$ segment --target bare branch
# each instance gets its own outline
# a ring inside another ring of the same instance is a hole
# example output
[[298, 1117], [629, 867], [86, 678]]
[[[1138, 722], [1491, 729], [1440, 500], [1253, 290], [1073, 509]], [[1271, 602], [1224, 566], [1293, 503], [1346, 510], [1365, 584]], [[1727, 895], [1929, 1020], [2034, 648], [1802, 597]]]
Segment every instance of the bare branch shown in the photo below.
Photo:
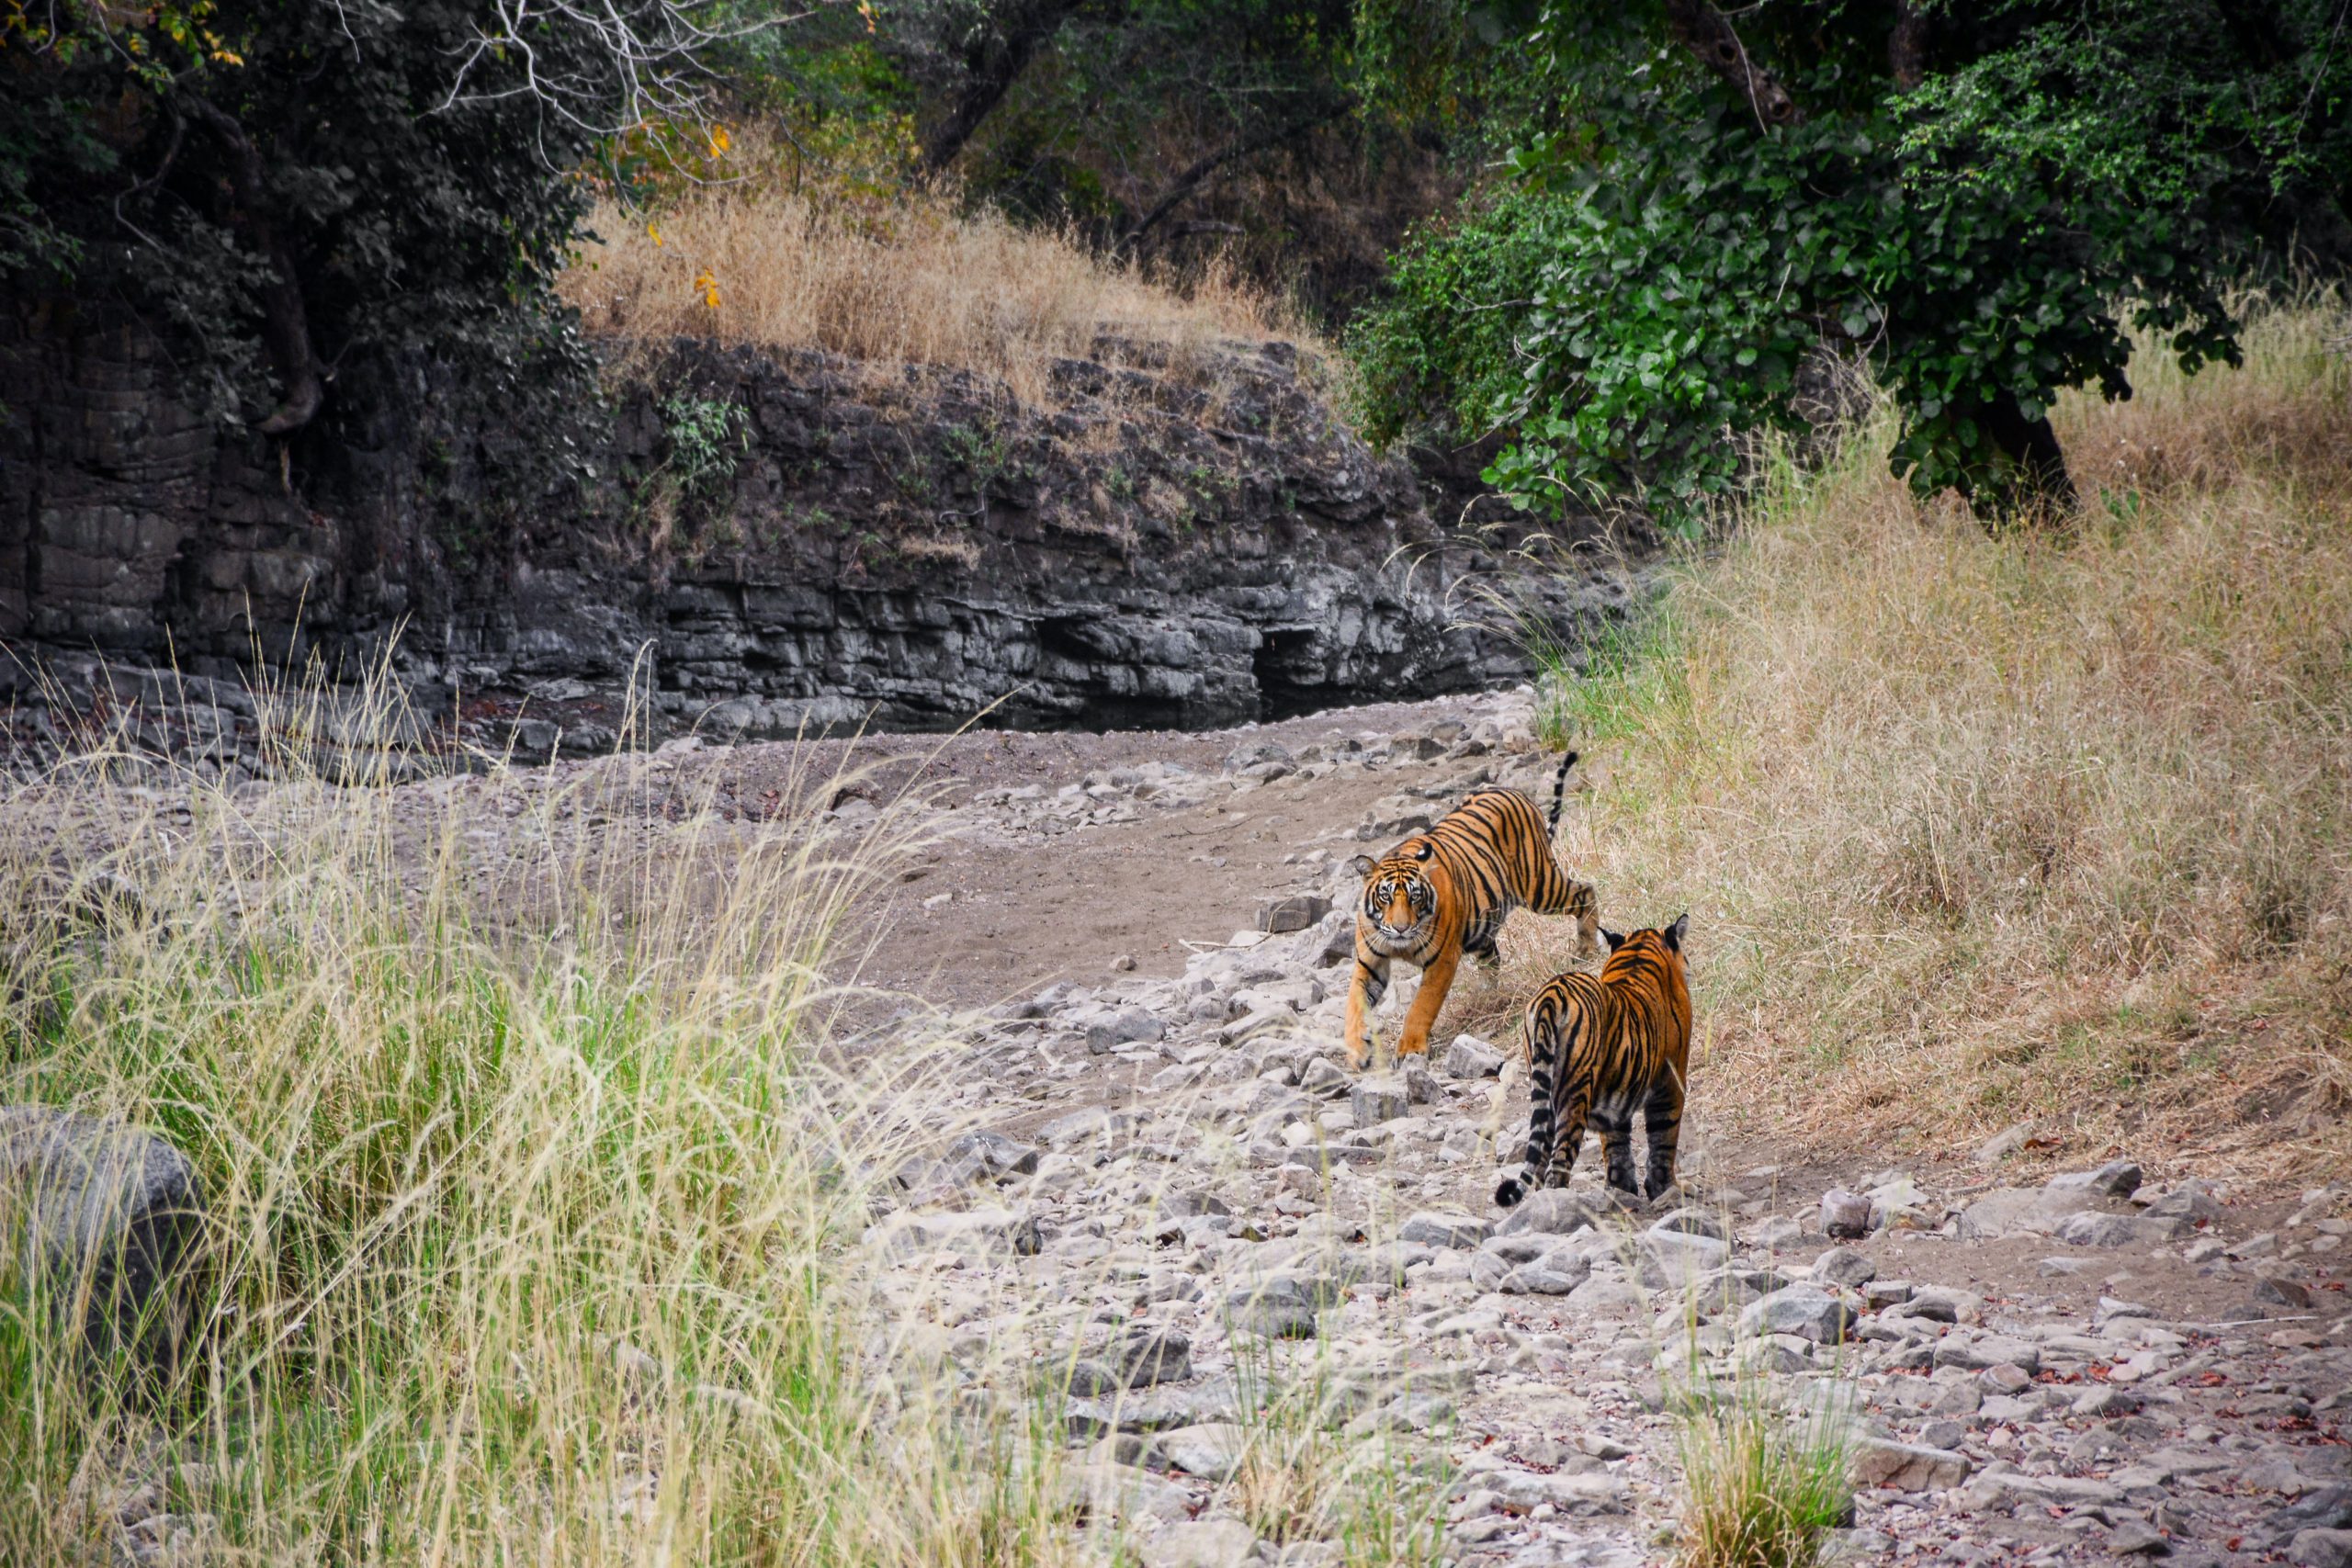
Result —
[[[594, 140], [666, 120], [702, 125], [709, 79], [702, 56], [715, 46], [804, 19], [812, 10], [724, 29], [705, 28], [678, 0], [492, 0], [492, 21], [457, 51], [456, 70], [436, 114], [472, 105], [530, 100], [556, 120]], [[550, 36], [586, 40], [587, 46], [556, 53], [542, 47]]]

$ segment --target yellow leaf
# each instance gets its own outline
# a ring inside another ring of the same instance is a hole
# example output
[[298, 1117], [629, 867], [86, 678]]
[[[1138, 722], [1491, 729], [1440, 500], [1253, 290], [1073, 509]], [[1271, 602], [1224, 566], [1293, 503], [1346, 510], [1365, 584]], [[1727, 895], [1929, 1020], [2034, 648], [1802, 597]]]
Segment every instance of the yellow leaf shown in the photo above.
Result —
[[662, 238], [657, 225], [649, 222], [647, 226], [647, 231], [655, 245], [660, 248], [663, 243]]

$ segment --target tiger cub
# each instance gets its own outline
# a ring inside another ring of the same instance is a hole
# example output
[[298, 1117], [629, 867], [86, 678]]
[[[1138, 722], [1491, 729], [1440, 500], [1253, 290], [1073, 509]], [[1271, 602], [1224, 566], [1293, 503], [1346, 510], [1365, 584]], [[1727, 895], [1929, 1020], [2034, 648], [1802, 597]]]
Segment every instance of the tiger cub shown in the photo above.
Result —
[[1528, 796], [1514, 789], [1481, 788], [1428, 831], [1408, 838], [1379, 861], [1358, 855], [1351, 867], [1365, 878], [1356, 921], [1355, 963], [1346, 1014], [1345, 1046], [1351, 1068], [1363, 1068], [1369, 1055], [1368, 1019], [1387, 987], [1391, 961], [1403, 958], [1424, 972], [1420, 989], [1406, 1016], [1396, 1049], [1401, 1055], [1421, 1053], [1464, 953], [1490, 967], [1498, 964], [1497, 939], [1507, 914], [1521, 905], [1543, 914], [1574, 914], [1580, 922], [1579, 955], [1597, 950], [1598, 918], [1593, 888], [1565, 874], [1550, 845], [1561, 813], [1566, 778], [1577, 755], [1571, 750], [1561, 761], [1548, 820]]
[[1555, 976], [1528, 1004], [1523, 1022], [1532, 1062], [1531, 1123], [1523, 1172], [1499, 1182], [1496, 1202], [1508, 1209], [1537, 1185], [1566, 1186], [1588, 1124], [1605, 1141], [1608, 1185], [1633, 1192], [1632, 1119], [1638, 1109], [1645, 1123], [1647, 1167], [1642, 1195], [1653, 1199], [1671, 1184], [1685, 1097], [1691, 1012], [1682, 946], [1688, 914], [1662, 930], [1641, 930], [1627, 935], [1603, 931], [1611, 953], [1597, 977], [1573, 972]]

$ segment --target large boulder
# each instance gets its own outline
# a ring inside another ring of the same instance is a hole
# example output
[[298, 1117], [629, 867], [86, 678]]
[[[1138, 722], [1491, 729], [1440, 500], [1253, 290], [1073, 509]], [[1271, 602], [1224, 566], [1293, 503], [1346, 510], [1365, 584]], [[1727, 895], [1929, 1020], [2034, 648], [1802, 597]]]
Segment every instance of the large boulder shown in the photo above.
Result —
[[75, 1329], [97, 1354], [127, 1352], [152, 1365], [167, 1366], [183, 1347], [195, 1318], [194, 1273], [204, 1214], [194, 1165], [179, 1150], [154, 1134], [117, 1122], [40, 1105], [0, 1106], [0, 1235], [25, 1273], [48, 1280], [62, 1311], [82, 1314]]

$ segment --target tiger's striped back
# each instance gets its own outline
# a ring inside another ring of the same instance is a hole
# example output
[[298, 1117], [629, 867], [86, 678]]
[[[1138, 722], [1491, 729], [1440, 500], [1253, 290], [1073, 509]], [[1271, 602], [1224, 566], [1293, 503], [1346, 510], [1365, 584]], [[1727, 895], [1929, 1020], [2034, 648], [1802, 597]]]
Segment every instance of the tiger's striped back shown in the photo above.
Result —
[[1496, 1190], [1497, 1204], [1510, 1208], [1537, 1185], [1566, 1186], [1588, 1125], [1603, 1137], [1610, 1185], [1633, 1192], [1632, 1122], [1637, 1111], [1644, 1119], [1648, 1160], [1641, 1192], [1652, 1198], [1671, 1184], [1686, 1089], [1691, 1011], [1681, 945], [1688, 915], [1666, 928], [1640, 931], [1624, 937], [1604, 932], [1611, 951], [1599, 976], [1568, 973], [1555, 977], [1528, 1004], [1524, 1021], [1532, 1064], [1530, 1128], [1522, 1174], [1503, 1179]]

